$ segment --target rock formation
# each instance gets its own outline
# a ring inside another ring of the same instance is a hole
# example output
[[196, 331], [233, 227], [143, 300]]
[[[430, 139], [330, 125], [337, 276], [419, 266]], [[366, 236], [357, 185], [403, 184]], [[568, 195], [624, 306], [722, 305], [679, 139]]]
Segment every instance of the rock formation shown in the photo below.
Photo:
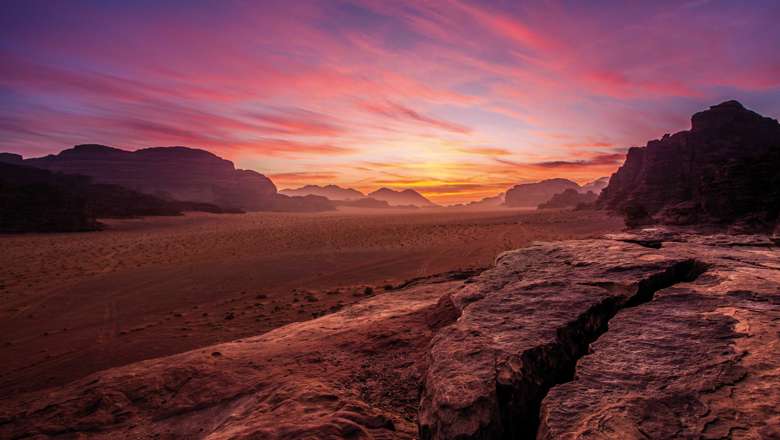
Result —
[[629, 150], [625, 162], [613, 176], [599, 198], [598, 205], [609, 210], [622, 211], [627, 208], [642, 209], [662, 223], [673, 224], [694, 224], [699, 223], [732, 224], [736, 222], [751, 228], [771, 228], [780, 213], [780, 140], [780, 123], [746, 109], [737, 101], [728, 101], [693, 115], [691, 129], [648, 142], [645, 147], [636, 147]]
[[[204, 203], [217, 206], [229, 211], [243, 210], [296, 211], [319, 211], [336, 209], [333, 205], [319, 198], [293, 198], [277, 193], [275, 185], [265, 176], [254, 171], [235, 169], [233, 163], [204, 150], [182, 147], [156, 147], [130, 151], [99, 145], [78, 145], [54, 155], [23, 160], [24, 165], [58, 172], [88, 176], [98, 183], [118, 185], [131, 190], [172, 200]], [[22, 156], [3, 152], [0, 156], [0, 162], [18, 163]]]
[[771, 438], [780, 435], [780, 390], [780, 347], [775, 336], [780, 328], [780, 254], [767, 239], [748, 237], [662, 237], [654, 247], [637, 244], [653, 242], [646, 237], [621, 236], [613, 239], [541, 244], [500, 255], [495, 268], [483, 273], [451, 297], [461, 316], [455, 323], [441, 330], [433, 339], [420, 408], [420, 434], [423, 439], [536, 438], [545, 439], [604, 438], [718, 438], [737, 431], [746, 438]]
[[465, 205], [465, 207], [472, 208], [496, 208], [501, 206], [505, 204], [505, 193], [501, 193], [495, 196], [486, 197], [478, 201], [470, 202]]
[[343, 188], [336, 185], [327, 185], [323, 186], [315, 185], [306, 185], [296, 189], [285, 189], [278, 192], [281, 194], [291, 196], [301, 196], [314, 195], [324, 197], [332, 201], [341, 201], [356, 200], [364, 198], [364, 194], [351, 188]]
[[386, 201], [392, 206], [404, 206], [427, 207], [438, 206], [414, 190], [410, 189], [402, 190], [398, 191], [387, 188], [381, 188], [368, 194], [367, 197], [382, 201]]
[[495, 267], [463, 281], [459, 274], [411, 283], [321, 318], [285, 326], [263, 335], [98, 372], [57, 389], [36, 391], [0, 402], [0, 438], [17, 438], [65, 435], [83, 438], [296, 438], [471, 439], [512, 438], [564, 439], [585, 438], [728, 438], [736, 433], [745, 438], [775, 438], [780, 436], [780, 253], [775, 242], [764, 236], [696, 235], [652, 229], [640, 234], [620, 234], [602, 239], [541, 243], [500, 255]]
[[100, 229], [99, 218], [129, 218], [141, 216], [180, 215], [184, 211], [228, 212], [215, 205], [197, 202], [172, 201], [109, 184], [94, 184], [89, 177], [52, 172], [27, 166], [0, 162], [0, 232], [74, 232]]
[[553, 209], [570, 208], [592, 204], [597, 200], [598, 196], [591, 191], [585, 192], [579, 192], [573, 189], [568, 189], [560, 193], [556, 194], [546, 202], [538, 205], [538, 209]]
[[577, 191], [581, 188], [577, 183], [566, 179], [556, 178], [542, 181], [541, 182], [517, 185], [507, 191], [505, 197], [505, 202], [506, 206], [515, 207], [537, 207], [538, 205], [547, 201], [554, 195], [569, 189]]
[[371, 298], [342, 311], [313, 320], [289, 325], [255, 337], [204, 348], [166, 358], [149, 360], [97, 373], [58, 389], [36, 392], [0, 402], [0, 438], [12, 438], [62, 435], [89, 438], [172, 438], [341, 439], [411, 439], [417, 436], [416, 416], [419, 384], [426, 360], [425, 351], [433, 333], [456, 318], [445, 295], [461, 282], [443, 278], [434, 283], [426, 282], [401, 290]]
[[580, 191], [586, 193], [590, 191], [597, 195], [600, 194], [603, 189], [607, 187], [610, 178], [606, 176], [585, 184], [581, 186]]
[[79, 145], [55, 155], [25, 160], [25, 164], [54, 171], [90, 176], [98, 183], [116, 184], [136, 191], [176, 199], [212, 203], [220, 206], [252, 210], [267, 209], [277, 189], [267, 177], [253, 171], [235, 169], [232, 163], [204, 150], [183, 147], [147, 148], [131, 152], [101, 145]]

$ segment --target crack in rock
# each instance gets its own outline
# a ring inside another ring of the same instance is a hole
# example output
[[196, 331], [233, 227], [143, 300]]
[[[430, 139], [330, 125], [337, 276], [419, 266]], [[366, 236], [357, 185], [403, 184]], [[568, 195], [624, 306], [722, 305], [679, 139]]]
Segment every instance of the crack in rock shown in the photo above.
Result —
[[[498, 291], [483, 293], [477, 300], [466, 304], [459, 320], [451, 326], [443, 329], [433, 340], [430, 352], [431, 362], [423, 387], [419, 419], [421, 439], [472, 439], [535, 438], [539, 422], [539, 411], [542, 400], [552, 387], [572, 380], [577, 361], [588, 352], [588, 346], [606, 331], [610, 319], [622, 309], [639, 305], [651, 300], [655, 292], [681, 282], [691, 281], [706, 270], [706, 265], [692, 258], [666, 258], [647, 249], [628, 244], [615, 244], [621, 247], [620, 260], [612, 260], [602, 251], [605, 243], [585, 242], [571, 249], [545, 245], [520, 250], [509, 256], [512, 268], [525, 264], [521, 279], [507, 283]], [[476, 279], [477, 289], [480, 282], [495, 285], [494, 278], [501, 277], [498, 267]]]

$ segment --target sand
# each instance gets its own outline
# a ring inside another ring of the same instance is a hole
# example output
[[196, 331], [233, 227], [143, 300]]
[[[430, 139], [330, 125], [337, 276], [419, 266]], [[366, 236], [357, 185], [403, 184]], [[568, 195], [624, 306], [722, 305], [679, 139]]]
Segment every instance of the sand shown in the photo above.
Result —
[[620, 229], [622, 221], [597, 212], [477, 211], [427, 210], [410, 211], [356, 210], [345, 212], [307, 214], [253, 213], [242, 215], [189, 214], [185, 216], [108, 221], [108, 230], [93, 233], [0, 236], [0, 336], [5, 361], [0, 364], [0, 397], [63, 384], [96, 371], [262, 333], [281, 326], [325, 314], [413, 278], [454, 270], [489, 266], [497, 254], [533, 241], [592, 237]]

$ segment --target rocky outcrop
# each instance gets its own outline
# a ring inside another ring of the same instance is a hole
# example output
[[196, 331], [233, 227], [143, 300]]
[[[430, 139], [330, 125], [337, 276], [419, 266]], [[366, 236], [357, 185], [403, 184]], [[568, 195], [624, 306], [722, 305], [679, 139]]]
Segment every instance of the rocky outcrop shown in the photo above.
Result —
[[769, 236], [701, 235], [658, 229], [588, 240], [541, 243], [502, 254], [489, 270], [414, 281], [324, 317], [282, 327], [263, 335], [99, 372], [58, 389], [37, 391], [0, 402], [0, 438], [67, 436], [83, 438], [296, 438], [464, 439], [525, 438], [552, 439], [597, 438], [777, 438], [780, 434], [780, 342], [780, 250]]
[[0, 402], [0, 438], [59, 436], [104, 439], [127, 438], [250, 439], [416, 439], [416, 416], [419, 383], [425, 368], [425, 351], [434, 332], [457, 318], [446, 294], [460, 285], [460, 281], [444, 279], [441, 283], [424, 283], [365, 300], [347, 309], [313, 320], [289, 325], [255, 337], [209, 347], [165, 358], [150, 360], [97, 373], [55, 390], [40, 391]]
[[97, 230], [100, 226], [95, 216], [91, 214], [87, 204], [86, 188], [89, 184], [88, 178], [81, 176], [66, 176], [24, 166], [13, 165], [6, 163], [0, 163], [0, 232], [10, 233], [23, 232], [72, 232]]
[[142, 216], [181, 215], [183, 211], [202, 211], [218, 213], [231, 212], [207, 203], [172, 201], [109, 184], [94, 184], [89, 177], [52, 172], [23, 165], [13, 165], [9, 163], [0, 163], [0, 232], [72, 232], [98, 230], [102, 227], [97, 220], [101, 218], [130, 218]]
[[[432, 341], [430, 366], [424, 384], [419, 420], [421, 437], [437, 439], [532, 438], [691, 438], [728, 436], [730, 432], [746, 433], [746, 438], [770, 438], [777, 435], [780, 395], [777, 391], [780, 346], [774, 342], [780, 317], [780, 254], [769, 240], [728, 236], [683, 237], [672, 235], [659, 237], [657, 247], [649, 237], [623, 236], [614, 239], [540, 244], [501, 255], [495, 268], [483, 273], [452, 298], [461, 315], [457, 322], [441, 331]], [[761, 394], [761, 403], [749, 399]]]
[[368, 194], [367, 197], [372, 198], [376, 200], [385, 201], [392, 206], [403, 206], [426, 207], [438, 206], [414, 190], [410, 189], [396, 191], [388, 188], [381, 188]]
[[204, 150], [181, 147], [147, 148], [132, 152], [100, 145], [79, 145], [58, 154], [24, 160], [25, 165], [68, 174], [77, 174], [91, 177], [96, 183], [115, 184], [134, 191], [177, 200], [210, 203], [223, 207], [247, 210], [266, 210], [272, 205], [276, 190], [274, 185], [267, 177], [253, 171], [236, 170], [232, 163]]
[[611, 177], [609, 185], [602, 193], [598, 202], [599, 206], [614, 211], [622, 211], [628, 208], [642, 209], [662, 223], [683, 225], [703, 223], [730, 224], [737, 222], [749, 228], [769, 228], [775, 223], [780, 212], [780, 132], [779, 122], [746, 109], [737, 101], [728, 101], [693, 116], [691, 129], [648, 142], [645, 147], [636, 147], [629, 150], [624, 165]]
[[547, 201], [556, 194], [560, 193], [568, 189], [572, 189], [577, 191], [581, 188], [577, 183], [566, 179], [557, 178], [550, 179], [535, 183], [517, 185], [507, 191], [505, 197], [505, 202], [506, 206], [515, 207], [537, 207], [538, 205]]
[[590, 191], [583, 193], [570, 188], [560, 193], [555, 195], [548, 201], [539, 205], [537, 209], [554, 209], [571, 208], [593, 204], [597, 200], [598, 196]]
[[315, 185], [306, 185], [296, 189], [285, 189], [278, 192], [281, 194], [291, 196], [303, 196], [314, 195], [324, 197], [332, 201], [343, 201], [358, 200], [366, 197], [364, 194], [351, 188], [343, 188], [336, 185], [327, 185], [323, 186]]

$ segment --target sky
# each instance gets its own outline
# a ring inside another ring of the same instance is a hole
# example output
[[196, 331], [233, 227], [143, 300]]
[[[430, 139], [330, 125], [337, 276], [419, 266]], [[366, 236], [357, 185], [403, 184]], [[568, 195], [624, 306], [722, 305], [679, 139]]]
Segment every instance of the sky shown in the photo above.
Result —
[[197, 0], [71, 1], [5, 0], [0, 18], [0, 150], [32, 157], [58, 152], [75, 144], [98, 143], [128, 149], [175, 145], [203, 148], [270, 177], [280, 189], [312, 184], [336, 184], [368, 192], [379, 187], [414, 188], [438, 203], [452, 204], [494, 195], [516, 184], [559, 176], [583, 183], [615, 172], [628, 148], [688, 128], [692, 113], [733, 98], [757, 112], [777, 118], [780, 111], [780, 1], [575, 1], [367, 0], [201, 1]]

